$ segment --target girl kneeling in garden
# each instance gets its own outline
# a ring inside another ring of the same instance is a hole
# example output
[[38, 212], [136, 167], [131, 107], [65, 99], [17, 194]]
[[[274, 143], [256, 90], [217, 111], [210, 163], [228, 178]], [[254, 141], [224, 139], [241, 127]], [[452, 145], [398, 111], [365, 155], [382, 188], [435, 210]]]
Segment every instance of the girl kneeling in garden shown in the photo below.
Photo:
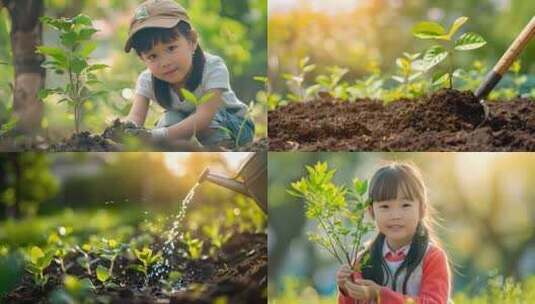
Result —
[[354, 271], [346, 264], [337, 271], [337, 282], [339, 291], [338, 304], [369, 303], [394, 304], [409, 303], [441, 304], [449, 302], [450, 288], [450, 272], [447, 256], [441, 247], [431, 228], [430, 207], [427, 201], [426, 189], [421, 175], [416, 167], [406, 164], [394, 163], [381, 168], [375, 173], [370, 182], [369, 192], [370, 204], [369, 211], [377, 226], [378, 234], [356, 261]]
[[[126, 53], [133, 48], [147, 68], [138, 77], [133, 105], [127, 119], [137, 126], [143, 126], [148, 112], [150, 100], [156, 101], [166, 112], [149, 134], [156, 141], [166, 140], [170, 141], [186, 139], [197, 133], [200, 142], [208, 146], [227, 145], [231, 142], [241, 145], [252, 141], [254, 134], [254, 123], [245, 117], [246, 105], [238, 99], [230, 86], [228, 70], [223, 60], [219, 57], [205, 52], [201, 49], [197, 32], [192, 27], [186, 10], [172, 0], [150, 0], [141, 4], [137, 9], [130, 25], [129, 36], [125, 46]], [[182, 89], [192, 92], [199, 99], [208, 94], [210, 97], [207, 102], [197, 107], [189, 101], [184, 100]]]

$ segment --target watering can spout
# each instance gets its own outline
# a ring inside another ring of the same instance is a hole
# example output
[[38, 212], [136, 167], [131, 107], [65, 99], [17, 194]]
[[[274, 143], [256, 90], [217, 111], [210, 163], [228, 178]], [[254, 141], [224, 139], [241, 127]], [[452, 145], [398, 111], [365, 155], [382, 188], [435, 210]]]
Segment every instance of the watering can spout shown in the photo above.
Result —
[[231, 177], [212, 172], [209, 168], [205, 169], [199, 178], [199, 183], [206, 181], [208, 181], [231, 190], [253, 198], [264, 213], [267, 213], [267, 153], [263, 152], [258, 152], [256, 153], [252, 153], [242, 165], [238, 173], [235, 177]]
[[213, 183], [248, 196], [251, 196], [247, 190], [247, 189], [243, 183], [236, 180], [227, 176], [223, 176], [223, 175], [211, 172], [209, 168], [206, 168], [201, 175], [199, 179], [199, 184], [205, 181], [209, 181]]

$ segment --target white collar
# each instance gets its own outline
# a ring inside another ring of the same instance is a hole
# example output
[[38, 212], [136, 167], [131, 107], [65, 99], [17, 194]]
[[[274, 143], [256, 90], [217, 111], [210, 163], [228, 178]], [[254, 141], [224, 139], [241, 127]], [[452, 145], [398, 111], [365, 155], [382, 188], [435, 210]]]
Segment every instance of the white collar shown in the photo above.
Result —
[[394, 256], [398, 255], [402, 252], [405, 256], [407, 255], [410, 248], [411, 244], [408, 244], [396, 250], [391, 250], [391, 249], [387, 243], [387, 241], [385, 238], [383, 245], [383, 251], [382, 249], [383, 257], [385, 257], [390, 251]]

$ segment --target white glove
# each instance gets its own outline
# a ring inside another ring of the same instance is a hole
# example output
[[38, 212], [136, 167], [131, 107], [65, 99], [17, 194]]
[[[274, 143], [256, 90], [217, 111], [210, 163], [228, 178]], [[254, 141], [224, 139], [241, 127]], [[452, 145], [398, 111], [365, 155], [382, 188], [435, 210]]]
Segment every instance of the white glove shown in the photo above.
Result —
[[164, 127], [160, 128], [155, 128], [150, 130], [151, 138], [156, 141], [165, 140], [168, 138], [168, 128]]

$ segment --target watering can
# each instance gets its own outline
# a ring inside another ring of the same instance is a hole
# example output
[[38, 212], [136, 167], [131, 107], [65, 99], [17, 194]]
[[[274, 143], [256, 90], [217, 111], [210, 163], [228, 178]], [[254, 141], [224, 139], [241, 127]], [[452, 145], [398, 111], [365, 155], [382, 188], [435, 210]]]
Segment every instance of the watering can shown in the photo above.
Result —
[[253, 198], [262, 211], [267, 214], [267, 152], [255, 152], [248, 156], [246, 160], [242, 164], [238, 172], [235, 176], [227, 176], [212, 172], [208, 167], [204, 170], [199, 179], [199, 184], [205, 181], [209, 181], [216, 184], [247, 196]]

